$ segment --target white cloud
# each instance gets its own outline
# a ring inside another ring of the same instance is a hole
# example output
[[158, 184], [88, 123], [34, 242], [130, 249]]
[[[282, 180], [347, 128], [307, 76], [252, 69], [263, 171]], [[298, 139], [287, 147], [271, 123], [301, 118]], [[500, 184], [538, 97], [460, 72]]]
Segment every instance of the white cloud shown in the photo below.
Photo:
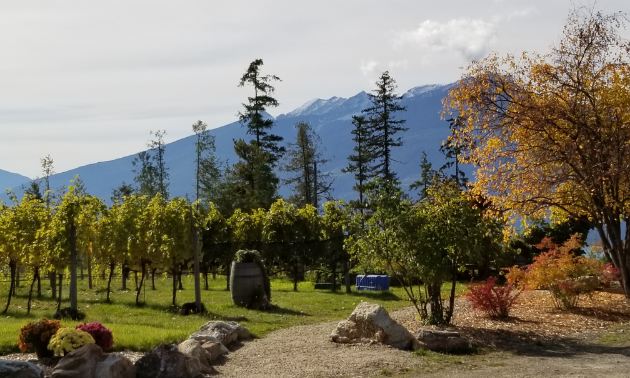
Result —
[[497, 41], [497, 29], [496, 24], [477, 19], [461, 18], [457, 19], [453, 19], [445, 23], [430, 20], [424, 21], [417, 29], [399, 33], [394, 43], [394, 48], [400, 48], [407, 45], [417, 45], [424, 53], [431, 54], [437, 54], [452, 53], [460, 55], [467, 60], [479, 59], [486, 55], [490, 50], [491, 46]]
[[361, 71], [364, 76], [368, 76], [374, 73], [378, 65], [378, 62], [371, 60], [367, 62], [362, 62], [360, 68]]
[[406, 69], [408, 69], [408, 60], [406, 59], [402, 59], [404, 60], [393, 61], [389, 61], [388, 64], [389, 70], [393, 70], [397, 68]]

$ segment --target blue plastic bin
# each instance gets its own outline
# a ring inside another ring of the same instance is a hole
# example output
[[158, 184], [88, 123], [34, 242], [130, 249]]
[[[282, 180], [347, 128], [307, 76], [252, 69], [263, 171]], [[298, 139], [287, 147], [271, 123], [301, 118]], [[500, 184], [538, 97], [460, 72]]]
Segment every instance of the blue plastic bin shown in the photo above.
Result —
[[362, 290], [379, 291], [389, 291], [389, 277], [386, 275], [358, 275], [356, 279], [356, 289], [360, 291]]

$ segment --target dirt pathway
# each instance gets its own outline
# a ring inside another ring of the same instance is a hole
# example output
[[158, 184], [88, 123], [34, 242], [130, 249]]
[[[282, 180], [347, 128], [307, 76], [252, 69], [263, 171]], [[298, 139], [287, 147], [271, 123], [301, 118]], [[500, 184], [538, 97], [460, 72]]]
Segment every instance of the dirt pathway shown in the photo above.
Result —
[[344, 345], [331, 342], [328, 337], [338, 322], [332, 322], [284, 329], [273, 332], [263, 338], [247, 342], [224, 358], [215, 368], [223, 377], [325, 377], [368, 376], [377, 375], [384, 368], [394, 371], [418, 368], [423, 364], [422, 360], [411, 353], [402, 351], [384, 345]]
[[582, 335], [577, 338], [566, 338], [546, 345], [525, 344], [513, 351], [483, 351], [476, 355], [453, 356], [433, 353], [423, 356], [381, 345], [346, 345], [329, 342], [329, 336], [337, 322], [288, 328], [273, 332], [261, 339], [246, 342], [220, 361], [215, 367], [221, 377], [366, 377], [385, 376], [408, 377], [470, 377], [474, 378], [501, 377], [604, 377], [609, 378], [630, 377], [630, 344], [628, 340], [615, 344], [602, 343], [598, 341], [603, 333]]

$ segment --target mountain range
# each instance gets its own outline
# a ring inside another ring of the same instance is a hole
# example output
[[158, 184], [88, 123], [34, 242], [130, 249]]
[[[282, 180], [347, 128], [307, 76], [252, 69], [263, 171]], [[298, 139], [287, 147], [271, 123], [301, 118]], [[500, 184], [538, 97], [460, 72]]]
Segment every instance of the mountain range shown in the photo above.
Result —
[[[327, 99], [315, 99], [288, 113], [277, 115], [272, 133], [284, 137], [285, 143], [294, 142], [296, 137], [295, 123], [308, 121], [321, 138], [324, 157], [330, 160], [322, 169], [331, 173], [334, 178], [332, 197], [349, 201], [357, 196], [351, 187], [355, 184], [353, 175], [341, 173], [341, 169], [348, 165], [347, 157], [353, 153], [352, 128], [351, 119], [371, 104], [365, 91], [349, 98], [334, 97]], [[428, 85], [412, 88], [404, 94], [400, 104], [408, 110], [396, 114], [396, 118], [406, 120], [407, 131], [400, 134], [404, 144], [392, 150], [393, 168], [405, 189], [420, 176], [419, 162], [424, 150], [435, 168], [439, 168], [446, 161], [438, 149], [449, 134], [448, 123], [441, 118], [442, 101], [451, 85]], [[83, 166], [50, 176], [51, 190], [67, 185], [76, 175], [80, 176], [90, 194], [101, 197], [109, 204], [112, 190], [123, 182], [133, 183], [132, 161], [137, 155], [131, 155], [112, 160]], [[195, 135], [166, 144], [165, 159], [170, 175], [170, 196], [194, 197]], [[245, 127], [235, 122], [210, 131], [216, 138], [216, 155], [231, 165], [237, 161], [233, 148], [233, 139], [250, 139]], [[29, 178], [0, 170], [0, 185], [6, 188], [13, 188], [19, 199], [23, 192], [22, 185], [30, 182]], [[283, 186], [280, 191], [281, 196], [288, 196], [291, 189]], [[279, 177], [285, 177], [286, 173], [278, 171]], [[470, 178], [470, 169], [466, 173]], [[2, 200], [7, 201], [5, 194]]]

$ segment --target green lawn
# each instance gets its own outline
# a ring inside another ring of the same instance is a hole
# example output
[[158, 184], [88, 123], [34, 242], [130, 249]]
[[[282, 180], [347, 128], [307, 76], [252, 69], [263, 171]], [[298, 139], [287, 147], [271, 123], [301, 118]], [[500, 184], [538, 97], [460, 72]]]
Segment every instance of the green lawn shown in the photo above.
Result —
[[[135, 304], [135, 292], [114, 290], [121, 286], [120, 281], [113, 282], [112, 304], [104, 303], [106, 282], [99, 282], [93, 290], [87, 289], [87, 279], [79, 281], [79, 308], [87, 314], [86, 322], [99, 321], [112, 330], [114, 335], [114, 350], [148, 350], [163, 342], [179, 342], [197, 330], [200, 325], [211, 319], [236, 321], [249, 328], [254, 337], [262, 337], [273, 330], [291, 326], [338, 320], [348, 317], [357, 304], [363, 300], [381, 304], [389, 311], [410, 305], [404, 291], [399, 288], [393, 288], [388, 292], [354, 292], [348, 295], [344, 291], [335, 293], [313, 289], [313, 284], [308, 282], [299, 283], [299, 292], [293, 292], [291, 283], [283, 280], [272, 280], [272, 302], [274, 309], [270, 311], [254, 311], [234, 306], [231, 302], [230, 293], [225, 290], [225, 277], [219, 277], [215, 280], [210, 280], [210, 290], [202, 290], [202, 301], [210, 312], [205, 316], [179, 316], [171, 305], [171, 279], [156, 281], [157, 290], [146, 289], [146, 303], [138, 308]], [[0, 355], [19, 351], [17, 344], [19, 330], [24, 323], [44, 317], [51, 318], [56, 309], [56, 304], [50, 297], [49, 282], [42, 280], [42, 298], [34, 300], [30, 316], [26, 314], [28, 289], [24, 282], [18, 290], [18, 297], [13, 299], [8, 313], [0, 316]], [[192, 277], [185, 277], [184, 290], [177, 292], [177, 304], [194, 301], [194, 286]], [[4, 309], [9, 283], [1, 282], [0, 287], [0, 309]], [[63, 326], [74, 326], [78, 322], [62, 321]], [[64, 286], [63, 293], [67, 297], [68, 287]], [[127, 287], [133, 287], [132, 279]], [[61, 307], [67, 307], [69, 303], [65, 302]]]

